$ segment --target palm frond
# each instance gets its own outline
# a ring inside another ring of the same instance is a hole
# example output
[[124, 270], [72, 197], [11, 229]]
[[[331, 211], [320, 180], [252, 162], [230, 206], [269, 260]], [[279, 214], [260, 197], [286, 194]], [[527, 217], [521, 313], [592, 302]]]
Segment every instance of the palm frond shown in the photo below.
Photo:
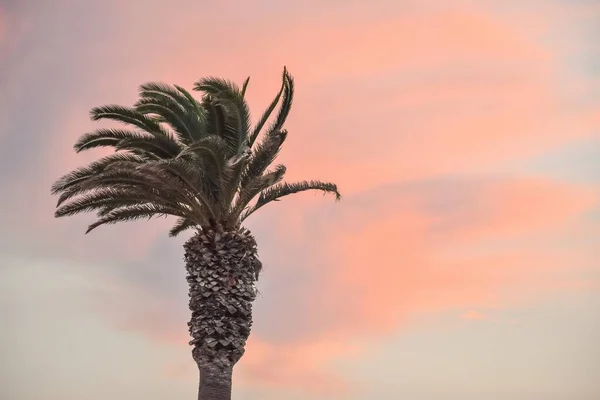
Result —
[[229, 143], [232, 154], [238, 153], [242, 147], [246, 145], [248, 134], [250, 127], [250, 112], [247, 103], [239, 92], [223, 92], [214, 98], [216, 103], [224, 108], [224, 123], [223, 136]]
[[266, 173], [262, 175], [259, 181], [259, 186], [262, 188], [267, 188], [279, 182], [283, 177], [287, 169], [285, 165], [279, 164], [273, 170]]
[[68, 203], [61, 206], [55, 212], [55, 217], [71, 216], [83, 212], [87, 212], [97, 210], [107, 206], [113, 208], [137, 204], [148, 203], [170, 207], [178, 208], [177, 203], [171, 202], [168, 198], [160, 196], [149, 191], [134, 187], [121, 188], [119, 187], [104, 187], [106, 188], [97, 189], [88, 194], [84, 194]]
[[325, 193], [330, 193], [335, 195], [335, 200], [338, 201], [341, 199], [341, 195], [338, 190], [337, 185], [327, 182], [313, 180], [311, 181], [304, 181], [293, 183], [279, 183], [268, 188], [262, 191], [257, 201], [253, 206], [246, 210], [240, 218], [240, 223], [261, 207], [273, 201], [277, 201], [282, 197], [305, 191], [314, 190], [319, 190]]
[[227, 144], [225, 140], [216, 135], [212, 135], [196, 141], [184, 149], [175, 159], [188, 158], [191, 156], [197, 156], [200, 162], [205, 165], [207, 160], [211, 160], [211, 164], [218, 168], [219, 173], [223, 170], [227, 157]]
[[206, 130], [208, 135], [216, 135], [222, 137], [223, 135], [223, 130], [225, 122], [224, 108], [215, 103], [211, 95], [207, 95], [202, 98], [201, 107], [206, 111], [205, 116]]
[[[98, 209], [97, 213], [97, 217], [101, 218], [106, 216], [112, 211], [123, 207], [125, 205], [113, 204], [106, 204]], [[188, 218], [194, 219], [196, 217], [191, 209], [188, 205], [184, 203], [178, 202], [174, 207], [179, 209], [188, 216]], [[131, 204], [138, 204], [155, 203], [153, 202], [149, 202], [139, 201]], [[156, 203], [159, 204], [161, 203]]]
[[125, 152], [121, 152], [119, 153], [111, 154], [91, 163], [87, 166], [81, 167], [69, 173], [64, 175], [53, 184], [51, 190], [52, 194], [57, 194], [67, 189], [72, 186], [77, 184], [90, 177], [101, 172], [110, 165], [121, 163], [135, 163], [139, 164], [145, 160], [137, 155]]
[[250, 181], [259, 176], [271, 165], [277, 156], [280, 150], [282, 145], [287, 137], [287, 130], [282, 130], [280, 131], [269, 131], [256, 146], [249, 160], [246, 168], [243, 174], [241, 182], [241, 188], [247, 186]]
[[[192, 227], [216, 227], [220, 224], [233, 228], [259, 208], [286, 195], [313, 189], [335, 194], [338, 201], [340, 196], [335, 184], [316, 181], [306, 181], [295, 183], [281, 183], [286, 170], [282, 164], [271, 169], [287, 136], [284, 125], [291, 109], [294, 92], [294, 81], [284, 66], [281, 89], [253, 128], [250, 123], [250, 113], [245, 97], [250, 77], [246, 78], [241, 88], [231, 81], [213, 77], [202, 78], [194, 84], [194, 89], [204, 92], [200, 101], [182, 87], [158, 82], [145, 83], [139, 87], [139, 98], [133, 107], [110, 105], [93, 108], [89, 114], [93, 120], [107, 119], [129, 125], [123, 129], [101, 129], [82, 135], [74, 145], [76, 152], [99, 147], [113, 147], [117, 152], [63, 176], [52, 185], [52, 194], [59, 194], [56, 217], [69, 216], [83, 212], [96, 211], [99, 219], [89, 227], [87, 233], [101, 225], [163, 215], [173, 215], [179, 218], [170, 231], [172, 237]], [[264, 126], [273, 119], [267, 130]]]
[[197, 190], [207, 195], [211, 202], [219, 203], [221, 198], [220, 194], [223, 190], [225, 184], [224, 175], [226, 173], [228, 148], [226, 142], [218, 136], [212, 135], [195, 142], [176, 157], [177, 165], [174, 166], [187, 176], [189, 181], [194, 183]]
[[191, 109], [189, 113], [191, 120], [192, 118], [191, 124], [198, 127], [192, 131], [193, 139], [198, 140], [206, 136], [207, 134], [205, 123], [205, 111], [202, 107], [200, 102], [194, 98], [192, 94], [182, 87], [177, 85], [173, 85], [189, 102]]
[[218, 95], [222, 92], [230, 91], [240, 93], [239, 87], [232, 81], [225, 79], [217, 77], [211, 76], [200, 78], [194, 85], [194, 90], [201, 91], [214, 95]]
[[293, 99], [294, 89], [294, 83], [293, 79], [284, 66], [283, 79], [283, 96], [282, 103], [274, 122], [272, 123], [267, 131], [267, 135], [282, 130], [285, 122], [288, 116], [291, 109]]
[[147, 82], [139, 86], [138, 92], [141, 99], [154, 99], [169, 105], [167, 106], [172, 107], [179, 112], [184, 112], [190, 109], [190, 101], [184, 96], [174, 87], [162, 82]]
[[174, 85], [174, 86], [188, 101], [193, 110], [200, 116], [204, 113], [200, 105], [202, 104], [197, 100], [197, 99], [193, 97], [193, 95], [184, 88], [178, 85]]
[[184, 149], [177, 142], [169, 138], [161, 136], [146, 138], [130, 138], [122, 139], [113, 146], [118, 150], [136, 150], [143, 154], [154, 155], [160, 158], [174, 158]]
[[185, 215], [181, 215], [180, 210], [169, 207], [157, 205], [152, 203], [146, 204], [138, 204], [127, 206], [113, 210], [88, 227], [86, 234], [90, 232], [94, 229], [102, 225], [109, 224], [113, 224], [119, 222], [124, 222], [142, 219], [150, 219], [154, 217], [171, 215], [179, 217], [185, 217]]
[[177, 160], [165, 160], [149, 161], [138, 167], [137, 171], [141, 173], [150, 175], [156, 178], [163, 185], [170, 190], [178, 197], [178, 201], [189, 205], [198, 219], [208, 220], [214, 219], [219, 210], [216, 210], [213, 198], [207, 189], [206, 184], [202, 179], [205, 175], [198, 169], [197, 165], [186, 160], [181, 159]]
[[94, 107], [90, 112], [90, 116], [93, 121], [97, 121], [103, 119], [109, 119], [126, 124], [135, 126], [153, 135], [168, 135], [168, 133], [162, 128], [158, 122], [147, 116], [141, 113], [134, 108], [117, 105], [105, 105], [107, 106]]
[[144, 131], [137, 131], [122, 129], [98, 129], [94, 131], [83, 135], [77, 140], [74, 146], [75, 151], [78, 152], [94, 148], [103, 147], [115, 147], [124, 140], [129, 140], [133, 142], [141, 142], [152, 143], [156, 146], [160, 147], [160, 153], [172, 154], [179, 151], [180, 147], [175, 141], [163, 136], [154, 136]]
[[239, 189], [243, 173], [246, 167], [251, 154], [250, 150], [247, 146], [246, 149], [239, 155], [228, 160], [223, 176], [222, 195], [221, 197], [222, 201], [221, 206], [225, 209], [231, 209], [233, 201]]
[[139, 86], [139, 94], [141, 98], [155, 98], [158, 100], [163, 100], [170, 99], [174, 103], [169, 103], [170, 105], [178, 107], [182, 112], [187, 111], [194, 110], [194, 102], [189, 98], [184, 95], [179, 87], [170, 85], [162, 82], [147, 82]]
[[100, 189], [109, 188], [131, 188], [138, 189], [161, 196], [169, 198], [176, 197], [168, 192], [170, 188], [166, 188], [159, 179], [151, 175], [141, 173], [134, 167], [127, 168], [116, 164], [110, 164], [105, 169], [83, 179], [63, 190], [58, 201], [57, 207], [73, 197]]
[[198, 225], [197, 223], [189, 219], [183, 218], [178, 218], [176, 222], [169, 232], [169, 236], [174, 237], [178, 235], [182, 232], [186, 230], [194, 227]]
[[283, 179], [283, 177], [286, 171], [286, 166], [279, 164], [272, 171], [268, 171], [259, 177], [254, 178], [249, 184], [244, 187], [240, 187], [237, 198], [232, 206], [232, 210], [229, 216], [229, 222], [231, 223], [237, 221], [244, 209], [252, 200], [252, 199], [262, 191], [274, 185]]
[[253, 145], [259, 135], [261, 130], [276, 107], [280, 99], [286, 85], [286, 81], [285, 76], [282, 81], [282, 85], [278, 93], [269, 106], [263, 113], [250, 134], [248, 141], [248, 146], [252, 148]]
[[244, 97], [249, 83], [250, 77], [247, 77], [243, 84], [241, 92], [241, 96]]
[[[244, 99], [244, 95], [236, 84], [230, 81], [219, 78], [208, 77], [200, 79], [195, 85], [193, 89], [207, 93], [204, 99], [204, 103], [207, 107], [212, 118], [214, 132], [222, 137], [228, 142], [232, 154], [238, 153], [247, 141], [248, 134], [250, 127], [250, 114], [248, 106]], [[244, 87], [248, 84], [246, 80]]]
[[140, 86], [139, 93], [141, 98], [133, 105], [137, 110], [145, 114], [152, 113], [160, 116], [164, 122], [169, 123], [174, 131], [178, 133], [181, 141], [185, 143], [188, 143], [202, 136], [203, 126], [202, 111], [196, 99], [184, 89], [176, 85], [172, 86], [164, 83], [156, 82], [149, 82]]
[[150, 115], [155, 117], [159, 121], [168, 124], [181, 142], [185, 143], [194, 140], [191, 131], [193, 128], [189, 126], [185, 112], [178, 112], [176, 103], [174, 104], [170, 103], [171, 100], [167, 97], [161, 99], [157, 99], [158, 95], [153, 98], [143, 98], [137, 101], [134, 106], [136, 110], [145, 115]]

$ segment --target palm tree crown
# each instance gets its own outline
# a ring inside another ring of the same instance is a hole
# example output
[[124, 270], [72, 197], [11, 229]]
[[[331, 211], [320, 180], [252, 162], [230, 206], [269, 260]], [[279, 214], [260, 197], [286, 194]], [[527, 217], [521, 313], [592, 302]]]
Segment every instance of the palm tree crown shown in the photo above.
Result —
[[[294, 85], [292, 78], [284, 67], [282, 88], [255, 124], [251, 126], [249, 109], [244, 97], [249, 79], [240, 87], [230, 81], [208, 76], [195, 83], [194, 89], [203, 93], [200, 102], [182, 87], [153, 82], [140, 85], [139, 100], [131, 107], [111, 105], [94, 108], [91, 112], [92, 120], [108, 119], [125, 124], [130, 129], [99, 129], [81, 136], [74, 146], [77, 152], [100, 147], [114, 147], [114, 153], [64, 175], [52, 186], [52, 193], [60, 195], [55, 216], [60, 217], [91, 211], [97, 211], [98, 220], [88, 227], [87, 233], [100, 225], [173, 214], [178, 218], [169, 235], [174, 236], [189, 228], [233, 229], [240, 226], [247, 217], [266, 204], [287, 195], [308, 190], [318, 190], [334, 194], [339, 201], [340, 196], [336, 184], [319, 181], [306, 181], [287, 183], [282, 181], [286, 168], [282, 165], [272, 166], [287, 135], [284, 125], [292, 104]], [[262, 131], [281, 100], [281, 104], [272, 122]]]

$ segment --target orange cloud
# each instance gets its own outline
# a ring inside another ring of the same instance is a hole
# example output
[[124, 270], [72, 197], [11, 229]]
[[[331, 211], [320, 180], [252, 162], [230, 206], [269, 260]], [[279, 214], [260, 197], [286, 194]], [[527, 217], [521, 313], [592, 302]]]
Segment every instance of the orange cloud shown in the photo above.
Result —
[[[379, 219], [363, 220], [355, 211], [346, 213], [345, 218], [362, 220], [363, 227], [355, 226], [345, 232], [335, 232], [326, 251], [339, 269], [333, 274], [334, 294], [347, 293], [347, 300], [356, 302], [353, 314], [360, 308], [369, 323], [359, 324], [370, 329], [378, 325], [392, 327], [397, 325], [403, 312], [443, 307], [466, 306], [472, 301], [482, 305], [494, 304], [497, 300], [495, 290], [505, 285], [523, 281], [531, 283], [541, 271], [573, 267], [585, 263], [585, 257], [572, 248], [551, 250], [543, 247], [548, 234], [566, 235], [574, 229], [572, 224], [599, 201], [597, 192], [577, 187], [538, 180], [507, 180], [482, 184], [468, 202], [458, 206], [459, 210], [425, 211], [418, 204], [404, 204], [391, 197], [386, 208], [379, 208]], [[481, 240], [509, 241], [506, 245], [485, 250]], [[515, 238], [538, 242], [524, 247], [514, 242]], [[351, 322], [361, 320], [348, 318]]]

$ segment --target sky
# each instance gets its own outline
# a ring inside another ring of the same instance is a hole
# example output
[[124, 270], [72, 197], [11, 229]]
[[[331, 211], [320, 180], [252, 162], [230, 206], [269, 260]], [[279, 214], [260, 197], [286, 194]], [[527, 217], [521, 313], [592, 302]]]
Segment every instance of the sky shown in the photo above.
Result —
[[157, 80], [190, 88], [202, 76], [215, 75], [241, 82], [250, 75], [247, 97], [256, 119], [278, 90], [284, 64], [296, 80], [296, 97], [288, 123], [289, 136], [281, 155], [289, 180], [314, 179], [337, 182], [344, 197], [338, 204], [318, 194], [301, 194], [264, 208], [246, 224], [256, 236], [263, 265], [253, 327], [245, 355], [234, 370], [234, 398], [247, 400], [394, 399], [429, 400], [590, 400], [600, 398], [600, 117], [600, 2], [593, 0], [460, 0], [449, 2], [428, 0], [234, 1], [0, 0], [0, 179], [4, 187], [0, 201], [0, 398], [8, 400], [142, 399], [147, 400], [195, 398], [198, 378], [187, 341], [187, 298], [182, 245], [186, 238], [168, 238], [169, 219], [111, 226], [83, 235], [94, 215], [55, 220], [50, 186], [57, 177], [100, 156], [102, 152], [76, 155], [71, 147], [78, 136], [103, 125], [89, 121], [89, 109], [102, 104], [133, 104], [139, 83]]

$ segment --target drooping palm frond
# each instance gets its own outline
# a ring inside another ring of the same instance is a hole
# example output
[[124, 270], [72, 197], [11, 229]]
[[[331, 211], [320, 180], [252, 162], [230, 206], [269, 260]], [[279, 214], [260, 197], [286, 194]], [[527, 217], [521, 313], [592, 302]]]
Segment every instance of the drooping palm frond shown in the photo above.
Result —
[[192, 220], [184, 218], [178, 218], [176, 222], [173, 226], [169, 232], [169, 236], [174, 237], [178, 235], [184, 231], [188, 229], [190, 229], [198, 225], [197, 223]]
[[129, 187], [111, 187], [99, 188], [88, 194], [84, 194], [80, 196], [75, 200], [57, 209], [55, 213], [55, 217], [71, 216], [83, 212], [106, 210], [107, 207], [116, 208], [143, 203], [152, 203], [176, 208], [179, 206], [167, 198], [162, 197], [155, 193], [149, 190], [145, 190], [140, 187], [131, 186]]
[[341, 196], [336, 185], [332, 183], [313, 180], [311, 181], [304, 181], [293, 183], [280, 183], [272, 186], [262, 191], [256, 203], [251, 207], [247, 208], [241, 216], [239, 221], [243, 221], [253, 213], [263, 206], [273, 201], [278, 201], [281, 197], [305, 191], [316, 190], [334, 194], [336, 201], [340, 200]]
[[[225, 121], [224, 108], [217, 103], [211, 95], [206, 95], [202, 97], [201, 106], [207, 112], [205, 113], [206, 117], [205, 122], [208, 135], [215, 135], [219, 137], [224, 138], [224, 131]], [[229, 142], [233, 141], [235, 145], [235, 139], [230, 138]]]
[[152, 116], [156, 121], [168, 124], [181, 142], [190, 142], [193, 140], [193, 136], [192, 132], [194, 128], [190, 126], [189, 121], [186, 121], [177, 111], [177, 107], [169, 104], [168, 98], [161, 99], [159, 100], [155, 98], [142, 98], [137, 102], [135, 104], [135, 109], [143, 114]]
[[208, 159], [214, 166], [219, 166], [219, 170], [222, 170], [223, 166], [227, 160], [227, 143], [221, 138], [215, 135], [212, 135], [196, 141], [187, 147], [177, 155], [177, 159], [184, 158], [192, 158], [196, 157], [200, 160], [204, 160]]
[[[340, 196], [335, 184], [316, 181], [307, 181], [295, 183], [281, 183], [287, 168], [282, 165], [272, 166], [287, 136], [287, 131], [283, 127], [291, 107], [295, 82], [284, 68], [281, 89], [255, 126], [251, 127], [249, 109], [244, 98], [249, 80], [245, 80], [241, 90], [234, 82], [214, 77], [204, 78], [195, 83], [194, 89], [204, 93], [200, 101], [180, 86], [154, 82], [145, 83], [138, 88], [140, 97], [133, 107], [110, 105], [91, 109], [92, 120], [108, 119], [126, 124], [135, 129], [101, 129], [82, 135], [75, 145], [76, 152], [101, 147], [113, 147], [117, 153], [102, 158], [61, 177], [52, 187], [52, 193], [60, 195], [56, 212], [57, 217], [69, 216], [83, 212], [96, 211], [99, 219], [89, 227], [88, 232], [101, 225], [165, 215], [179, 217], [169, 233], [174, 236], [190, 228], [234, 228], [262, 206], [281, 197], [308, 190], [320, 190]], [[262, 130], [281, 101], [280, 106], [272, 122], [261, 136]]]
[[102, 171], [110, 165], [123, 162], [140, 163], [144, 161], [144, 159], [136, 155], [126, 152], [120, 152], [103, 157], [98, 160], [91, 163], [87, 166], [78, 168], [64, 175], [60, 178], [52, 185], [51, 190], [52, 194], [57, 194], [82, 181]]
[[120, 150], [136, 150], [141, 154], [145, 154], [151, 157], [170, 158], [175, 156], [182, 151], [182, 147], [175, 141], [171, 137], [158, 135], [154, 136], [142, 131], [136, 131], [120, 129], [99, 129], [92, 132], [82, 135], [78, 140], [74, 146], [77, 153], [86, 150], [101, 147], [113, 147]]
[[72, 187], [69, 197], [71, 201], [60, 206], [57, 210], [55, 216], [60, 217], [72, 215], [81, 212], [97, 210], [100, 217], [104, 217], [124, 206], [131, 206], [137, 204], [152, 204], [174, 211], [166, 214], [185, 217], [193, 221], [198, 225], [208, 224], [207, 215], [211, 215], [211, 211], [207, 209], [206, 200], [202, 198], [202, 194], [194, 183], [187, 181], [190, 175], [188, 171], [176, 168], [181, 162], [164, 160], [156, 162], [147, 162], [134, 168], [129, 168], [110, 166], [101, 172]]
[[158, 161], [149, 161], [135, 169], [140, 173], [149, 176], [158, 181], [158, 187], [165, 190], [168, 195], [173, 197], [193, 210], [198, 221], [214, 220], [219, 211], [213, 198], [214, 194], [209, 192], [206, 185], [208, 181], [204, 181], [202, 172], [197, 169], [195, 165], [184, 160], [162, 160]]
[[107, 106], [95, 107], [90, 112], [90, 116], [93, 121], [97, 121], [103, 119], [107, 119], [134, 126], [153, 135], [160, 135], [169, 136], [168, 132], [164, 130], [157, 121], [145, 115], [134, 108], [117, 105], [105, 105]]
[[194, 85], [194, 90], [201, 91], [214, 95], [220, 95], [221, 93], [229, 91], [237, 93], [241, 93], [239, 86], [236, 83], [229, 80], [217, 77], [211, 76], [200, 78]]
[[124, 222], [142, 219], [150, 219], [154, 217], [171, 215], [175, 216], [184, 217], [186, 216], [180, 214], [180, 210], [174, 208], [158, 205], [154, 203], [140, 203], [113, 210], [88, 227], [86, 234], [98, 227], [105, 224], [113, 224], [119, 222]]
[[122, 166], [128, 164], [141, 164], [145, 159], [133, 154], [125, 152], [120, 152], [102, 158], [85, 167], [81, 167], [65, 175], [55, 182], [51, 188], [52, 194], [60, 194], [57, 207], [65, 201], [81, 192], [83, 184], [92, 177], [96, 176], [102, 172], [107, 168], [113, 166]]
[[139, 90], [140, 98], [134, 105], [135, 109], [144, 114], [159, 117], [159, 121], [169, 124], [178, 137], [181, 142], [188, 144], [201, 137], [205, 134], [204, 130], [203, 117], [202, 112], [197, 101], [184, 89], [180, 87], [157, 82], [149, 82], [140, 86]]
[[[102, 171], [91, 176], [71, 186], [66, 190], [63, 191], [58, 204], [57, 216], [61, 216], [58, 210], [71, 204], [76, 204], [81, 197], [100, 190], [115, 188], [124, 188], [133, 189], [160, 196], [166, 196], [167, 192], [161, 187], [162, 181], [154, 176], [140, 172], [137, 168], [130, 168], [116, 167], [112, 165]], [[178, 199], [178, 198], [169, 192], [171, 198]], [[66, 200], [71, 200], [71, 202], [63, 205]], [[179, 200], [184, 199], [180, 195]]]
[[189, 103], [192, 107], [191, 113], [192, 112], [198, 115], [194, 115], [199, 118], [201, 122], [202, 118], [204, 111], [201, 107], [201, 105], [199, 101], [195, 98], [194, 98], [192, 94], [184, 88], [178, 85], [174, 85], [174, 86], [189, 102]]
[[233, 153], [239, 152], [241, 148], [246, 145], [250, 124], [250, 114], [248, 106], [241, 93], [224, 92], [216, 99], [217, 103], [225, 109], [225, 138], [231, 138], [230, 145]]

